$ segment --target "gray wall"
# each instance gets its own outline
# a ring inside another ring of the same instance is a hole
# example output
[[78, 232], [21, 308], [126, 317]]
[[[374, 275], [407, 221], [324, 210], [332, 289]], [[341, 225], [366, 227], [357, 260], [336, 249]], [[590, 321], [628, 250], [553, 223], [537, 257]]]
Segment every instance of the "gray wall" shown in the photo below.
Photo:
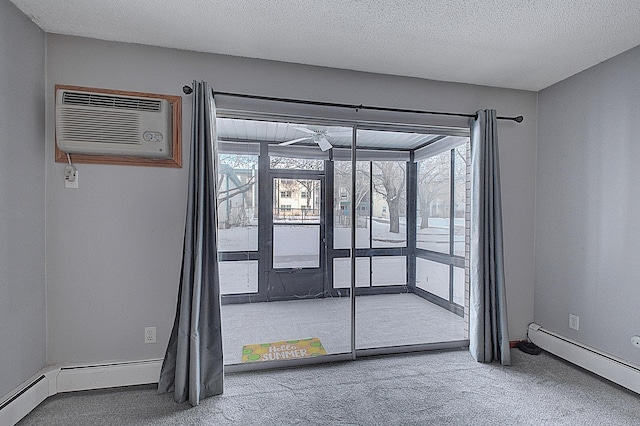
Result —
[[44, 61], [45, 35], [8, 0], [0, 0], [0, 398], [33, 375], [44, 366], [46, 354], [45, 257], [44, 238], [45, 234], [44, 87], [45, 80]]
[[[546, 89], [539, 93], [538, 149], [537, 165], [535, 322], [565, 336], [640, 365], [640, 351], [631, 347], [631, 335], [640, 335], [640, 192], [637, 187], [640, 180], [640, 141], [638, 135], [638, 118], [640, 111], [640, 46], [624, 53]], [[568, 328], [569, 313], [579, 315], [579, 332]]]
[[[464, 112], [485, 108], [496, 108], [500, 114], [524, 114], [525, 123], [500, 122], [507, 288], [511, 339], [525, 338], [527, 324], [533, 320], [535, 162], [536, 154], [536, 93], [429, 81], [173, 50], [48, 34], [47, 53], [47, 259], [49, 362], [89, 362], [163, 357], [173, 320], [180, 266], [188, 168], [176, 169], [78, 164], [79, 186], [78, 190], [65, 189], [63, 183], [63, 164], [54, 163], [53, 100], [55, 83], [181, 95], [181, 87], [195, 79], [206, 79], [219, 90], [328, 101]], [[399, 116], [338, 111], [308, 107], [297, 109], [283, 105], [269, 105], [269, 110], [307, 115], [399, 120]], [[184, 96], [184, 150], [188, 153], [190, 97]], [[411, 118], [418, 122], [467, 126], [466, 119]], [[157, 326], [158, 345], [143, 344], [144, 326]], [[252, 107], [220, 97], [218, 107]]]

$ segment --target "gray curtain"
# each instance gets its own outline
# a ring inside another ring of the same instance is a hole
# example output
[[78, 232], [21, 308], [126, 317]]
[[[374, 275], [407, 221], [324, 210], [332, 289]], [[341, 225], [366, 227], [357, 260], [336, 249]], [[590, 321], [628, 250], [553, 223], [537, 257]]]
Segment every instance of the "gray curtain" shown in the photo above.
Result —
[[470, 129], [472, 177], [470, 259], [470, 329], [469, 333], [471, 354], [479, 362], [499, 361], [504, 365], [511, 365], [508, 331], [504, 271], [502, 216], [496, 114], [495, 110], [477, 111], [477, 119], [472, 119]]
[[158, 393], [174, 392], [174, 401], [181, 403], [188, 400], [192, 406], [197, 406], [202, 398], [223, 393], [223, 362], [220, 309], [219, 270], [217, 259], [216, 208], [217, 145], [215, 131], [215, 105], [211, 89], [207, 83], [194, 81], [189, 180], [182, 266], [175, 320], [160, 375]]

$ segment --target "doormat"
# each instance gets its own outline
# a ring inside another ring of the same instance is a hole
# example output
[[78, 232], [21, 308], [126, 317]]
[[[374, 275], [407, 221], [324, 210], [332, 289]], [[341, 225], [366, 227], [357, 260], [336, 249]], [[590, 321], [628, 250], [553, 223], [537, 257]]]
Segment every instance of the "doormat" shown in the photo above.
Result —
[[268, 343], [245, 345], [242, 350], [242, 363], [253, 362], [283, 360], [328, 355], [321, 343], [319, 338], [315, 337], [306, 339], [282, 341]]

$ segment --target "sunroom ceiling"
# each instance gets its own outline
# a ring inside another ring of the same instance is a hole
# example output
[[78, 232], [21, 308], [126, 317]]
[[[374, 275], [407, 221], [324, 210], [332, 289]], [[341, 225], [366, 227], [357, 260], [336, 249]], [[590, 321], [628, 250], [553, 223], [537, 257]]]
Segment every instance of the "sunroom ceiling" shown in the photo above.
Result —
[[[225, 118], [217, 118], [217, 132], [218, 140], [232, 142], [265, 142], [271, 144], [278, 144], [299, 139], [307, 138], [294, 143], [298, 146], [315, 146], [312, 136], [306, 129], [322, 135], [330, 142], [333, 147], [350, 148], [352, 144], [353, 129], [351, 127], [311, 125], [297, 123]], [[357, 137], [357, 147], [364, 149], [397, 150], [413, 150], [427, 145], [442, 138], [442, 134], [427, 132], [423, 133], [400, 131], [358, 130]]]

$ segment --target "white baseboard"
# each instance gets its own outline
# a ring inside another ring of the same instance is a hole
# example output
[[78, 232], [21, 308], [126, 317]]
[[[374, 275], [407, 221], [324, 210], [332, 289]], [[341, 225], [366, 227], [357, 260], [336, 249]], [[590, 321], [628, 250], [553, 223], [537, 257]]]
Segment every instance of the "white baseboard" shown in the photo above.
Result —
[[17, 389], [6, 397], [0, 405], [0, 425], [14, 425], [41, 403], [49, 396], [49, 382], [47, 376], [42, 374], [31, 379], [24, 383]]
[[57, 393], [115, 387], [138, 385], [142, 384], [157, 383], [159, 377], [162, 364], [162, 360], [149, 360], [145, 361], [129, 362], [107, 364], [66, 367], [61, 367], [57, 376], [56, 383], [56, 389]]
[[528, 326], [528, 337], [535, 344], [541, 348], [570, 362], [635, 392], [640, 394], [640, 367], [629, 363], [616, 357], [545, 329], [537, 324], [533, 323]]
[[43, 369], [35, 376], [25, 382], [15, 390], [0, 400], [0, 425], [14, 425], [46, 399], [58, 393], [86, 390], [157, 383], [159, 378], [162, 361], [161, 359], [100, 364], [50, 367]]

